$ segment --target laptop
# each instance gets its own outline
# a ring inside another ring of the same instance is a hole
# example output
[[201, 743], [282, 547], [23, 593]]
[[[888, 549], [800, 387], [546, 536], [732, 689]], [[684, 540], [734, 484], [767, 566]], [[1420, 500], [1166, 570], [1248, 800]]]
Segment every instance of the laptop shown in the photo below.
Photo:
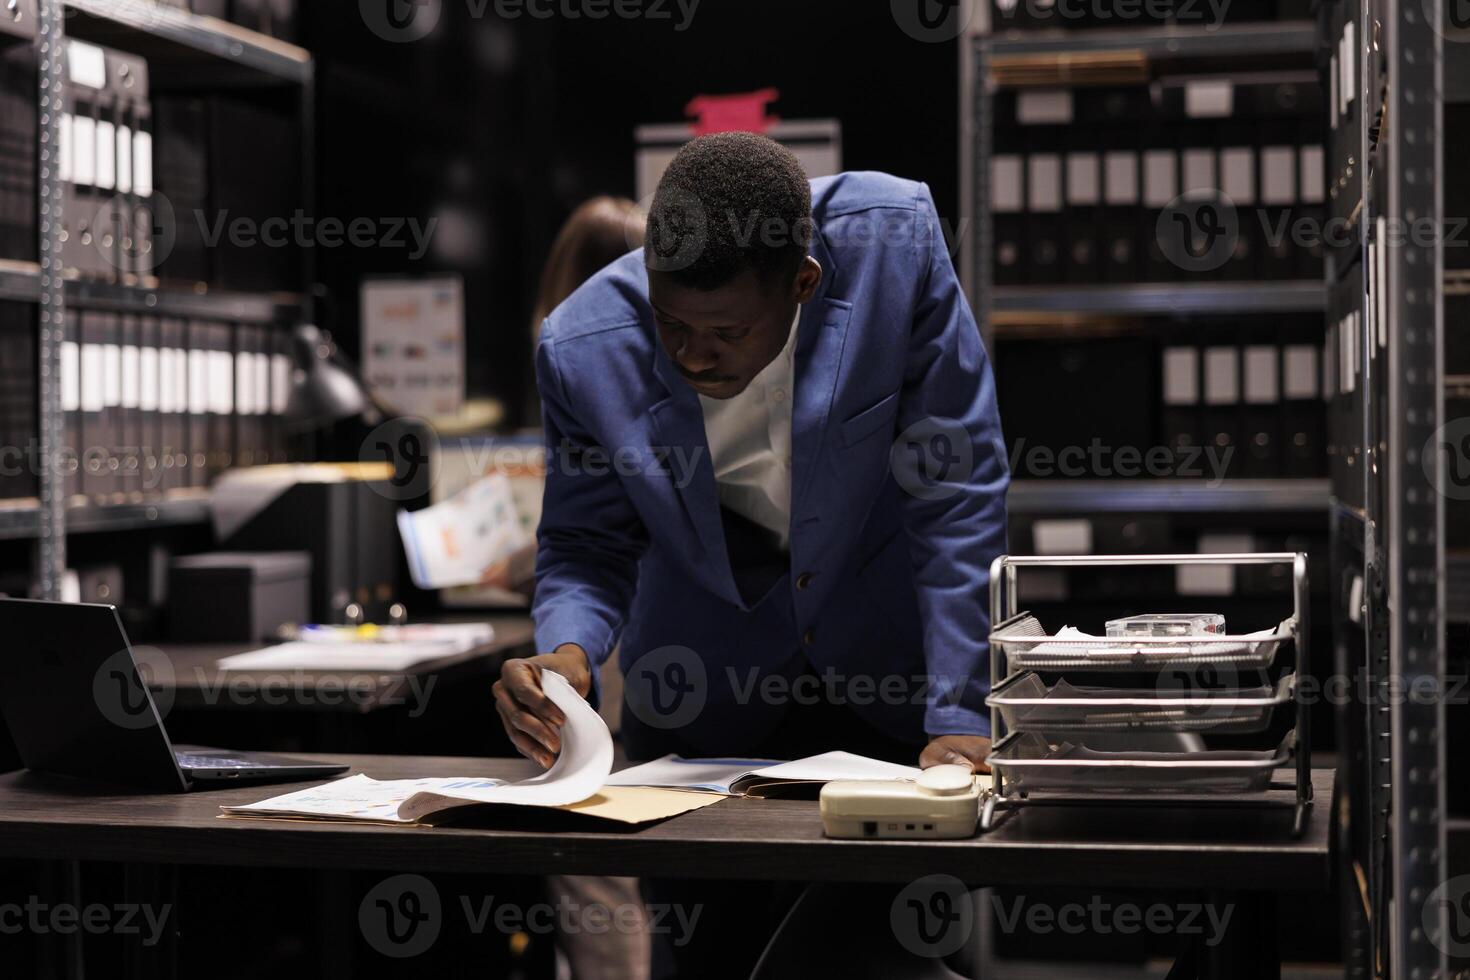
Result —
[[153, 791], [181, 791], [246, 782], [260, 783], [332, 777], [348, 770], [347, 765], [315, 762], [256, 753], [173, 745], [142, 675], [115, 606], [0, 598], [0, 710], [24, 766], [33, 771], [79, 777]]

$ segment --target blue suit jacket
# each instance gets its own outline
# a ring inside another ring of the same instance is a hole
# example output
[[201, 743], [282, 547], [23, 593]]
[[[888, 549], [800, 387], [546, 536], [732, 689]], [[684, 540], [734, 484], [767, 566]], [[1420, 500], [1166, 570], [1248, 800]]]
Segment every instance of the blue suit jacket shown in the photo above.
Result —
[[809, 690], [783, 686], [811, 662], [826, 689], [895, 739], [918, 743], [928, 734], [988, 734], [988, 567], [1005, 546], [1006, 460], [989, 361], [946, 249], [928, 187], [878, 173], [848, 173], [812, 182], [815, 235], [810, 251], [824, 271], [818, 291], [800, 314], [795, 361], [790, 568], [765, 595], [743, 598], [732, 573], [698, 395], [679, 376], [655, 334], [641, 249], [613, 263], [582, 286], [547, 318], [536, 355], [549, 456], [533, 612], [540, 651], [571, 641], [586, 649], [596, 669], [620, 641], [629, 702], [644, 725], [677, 729], [681, 742], [707, 753], [733, 753], [758, 743]]

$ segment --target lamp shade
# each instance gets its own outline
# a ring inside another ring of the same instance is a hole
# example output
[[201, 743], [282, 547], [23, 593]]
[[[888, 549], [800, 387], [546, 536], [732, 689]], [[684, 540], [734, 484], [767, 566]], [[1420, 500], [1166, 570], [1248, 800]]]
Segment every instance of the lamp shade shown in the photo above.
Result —
[[314, 325], [303, 324], [296, 327], [293, 333], [294, 366], [290, 396], [285, 414], [285, 425], [292, 431], [301, 432], [322, 428], [341, 420], [363, 415], [372, 405], [371, 398], [353, 370], [342, 362], [329, 335]]

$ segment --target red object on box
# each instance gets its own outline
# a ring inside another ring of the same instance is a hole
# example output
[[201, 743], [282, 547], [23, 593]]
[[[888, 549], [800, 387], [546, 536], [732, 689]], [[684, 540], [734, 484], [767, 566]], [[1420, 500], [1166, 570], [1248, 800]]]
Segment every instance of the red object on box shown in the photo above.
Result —
[[767, 113], [767, 107], [779, 98], [779, 91], [773, 87], [752, 92], [726, 95], [698, 95], [685, 106], [686, 115], [694, 117], [692, 126], [697, 137], [720, 132], [740, 131], [765, 133], [779, 118]]

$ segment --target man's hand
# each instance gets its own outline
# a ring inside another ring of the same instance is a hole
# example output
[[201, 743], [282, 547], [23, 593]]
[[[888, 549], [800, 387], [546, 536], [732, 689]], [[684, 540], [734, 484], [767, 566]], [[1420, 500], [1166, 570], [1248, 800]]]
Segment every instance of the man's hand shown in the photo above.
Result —
[[957, 764], [970, 766], [974, 772], [985, 774], [990, 771], [983, 762], [990, 752], [991, 740], [983, 736], [954, 734], [933, 736], [921, 755], [919, 765], [924, 769], [943, 764]]
[[507, 660], [503, 665], [500, 679], [493, 686], [496, 707], [508, 736], [521, 754], [547, 768], [551, 766], [560, 750], [560, 727], [566, 723], [565, 715], [544, 693], [541, 682], [541, 670], [551, 670], [563, 676], [581, 696], [586, 697], [591, 685], [591, 674], [586, 652], [577, 644], [562, 644], [554, 652], [528, 658]]

